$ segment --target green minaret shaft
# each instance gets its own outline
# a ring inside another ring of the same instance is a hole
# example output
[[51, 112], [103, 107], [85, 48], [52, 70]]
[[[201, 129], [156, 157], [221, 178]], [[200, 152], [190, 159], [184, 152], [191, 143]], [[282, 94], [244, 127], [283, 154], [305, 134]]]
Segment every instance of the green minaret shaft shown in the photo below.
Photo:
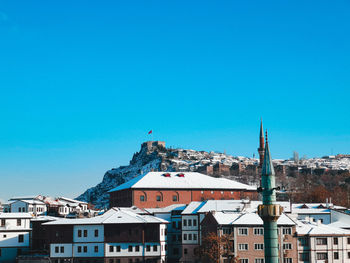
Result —
[[266, 140], [264, 156], [264, 161], [262, 167], [262, 173], [261, 184], [263, 200], [263, 204], [258, 206], [258, 211], [260, 216], [264, 222], [264, 241], [265, 259], [265, 263], [278, 263], [279, 261], [278, 238], [277, 221], [282, 211], [281, 207], [274, 202], [276, 202], [275, 183], [275, 174], [270, 153], [269, 148], [267, 137], [267, 132], [266, 134]]

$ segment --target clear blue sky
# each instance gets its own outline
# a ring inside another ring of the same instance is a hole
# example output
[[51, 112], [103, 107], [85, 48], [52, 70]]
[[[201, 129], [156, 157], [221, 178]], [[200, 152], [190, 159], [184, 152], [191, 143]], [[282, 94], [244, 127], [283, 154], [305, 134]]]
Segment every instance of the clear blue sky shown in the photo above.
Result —
[[139, 150], [140, 143], [148, 139], [147, 133], [151, 128], [154, 132], [154, 139], [165, 140], [168, 146], [206, 150], [223, 151], [235, 155], [251, 156], [256, 153], [260, 116], [270, 132], [271, 149], [273, 158], [290, 158], [294, 150], [309, 157], [340, 153], [350, 153], [350, 90], [350, 1], [114, 1], [32, 1], [0, 0], [0, 185], [0, 198], [5, 200], [14, 195], [37, 194], [76, 196], [101, 181], [104, 172], [112, 167], [127, 164], [133, 153]]

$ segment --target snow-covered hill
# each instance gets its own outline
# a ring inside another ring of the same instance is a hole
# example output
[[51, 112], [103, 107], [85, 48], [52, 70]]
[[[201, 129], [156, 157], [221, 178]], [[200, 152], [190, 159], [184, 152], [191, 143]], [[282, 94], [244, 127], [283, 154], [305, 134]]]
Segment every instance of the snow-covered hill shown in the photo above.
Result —
[[139, 152], [135, 153], [128, 166], [122, 166], [107, 171], [104, 176], [102, 182], [86, 191], [76, 199], [83, 201], [89, 202], [93, 204], [98, 208], [108, 207], [109, 196], [108, 191], [113, 188], [143, 173], [154, 171], [199, 171], [204, 172], [202, 168], [220, 163], [228, 167], [240, 162], [244, 159], [244, 164], [253, 164], [257, 162], [257, 160], [243, 157], [235, 157], [221, 153], [210, 152], [178, 149], [165, 148], [162, 143], [154, 142], [152, 146], [150, 143], [143, 143]]
[[[214, 176], [223, 176], [244, 183], [254, 185], [258, 185], [260, 179], [257, 159], [244, 157], [235, 157], [222, 153], [179, 149], [165, 148], [165, 142], [156, 141], [143, 143], [139, 152], [135, 153], [128, 166], [121, 166], [118, 168], [114, 168], [106, 172], [101, 183], [96, 186], [89, 189], [76, 199], [94, 204], [98, 208], [108, 207], [109, 199], [108, 191], [125, 182], [141, 174], [152, 171], [167, 171], [171, 172], [182, 171], [190, 171], [199, 172]], [[328, 170], [334, 170], [349, 171], [350, 167], [350, 156], [340, 155], [333, 157], [329, 157], [306, 159], [298, 161], [277, 159], [273, 160], [275, 168], [277, 183], [287, 188], [293, 184], [297, 175], [305, 173], [318, 173], [320, 175]]]

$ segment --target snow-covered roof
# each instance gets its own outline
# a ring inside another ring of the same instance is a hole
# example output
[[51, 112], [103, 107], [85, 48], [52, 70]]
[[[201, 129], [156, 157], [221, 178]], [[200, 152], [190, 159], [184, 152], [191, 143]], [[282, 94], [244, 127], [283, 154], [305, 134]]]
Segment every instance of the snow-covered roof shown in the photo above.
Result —
[[168, 221], [149, 215], [141, 215], [134, 213], [130, 211], [124, 210], [117, 208], [112, 208], [102, 215], [91, 218], [77, 219], [62, 219], [42, 224], [45, 225], [86, 225], [109, 224], [123, 224], [132, 223], [130, 224], [137, 223], [168, 223]]
[[311, 222], [307, 220], [298, 220], [297, 222], [297, 226], [296, 231], [298, 235], [350, 235], [350, 230], [347, 230], [332, 226], [333, 225], [327, 225], [320, 223]]
[[70, 198], [64, 197], [59, 197], [58, 199], [61, 201], [63, 201], [71, 203], [84, 204], [88, 204], [87, 202], [76, 200]]
[[185, 172], [181, 173], [177, 172], [149, 172], [149, 173], [138, 176], [123, 184], [109, 191], [110, 192], [118, 191], [131, 188], [136, 189], [158, 188], [163, 189], [229, 189], [236, 190], [234, 189], [247, 190], [256, 190], [256, 187], [251, 186], [231, 180], [224, 178], [217, 178], [195, 172]]
[[194, 201], [190, 203], [189, 203], [187, 207], [185, 208], [181, 214], [194, 214], [198, 213], [199, 209], [206, 204], [206, 201], [198, 202], [199, 201]]
[[9, 200], [24, 200], [35, 199], [42, 198], [42, 196], [40, 195], [33, 195], [31, 196], [19, 196], [10, 198]]
[[145, 208], [145, 210], [152, 214], [159, 213], [168, 213], [174, 210], [182, 210], [186, 208], [186, 204], [174, 204], [166, 207], [156, 208]]
[[[216, 212], [212, 214], [220, 226], [221, 225], [263, 225], [263, 221], [259, 215], [255, 213], [246, 213], [220, 212]], [[277, 223], [279, 225], [285, 225], [292, 226], [297, 224], [290, 218], [285, 214], [284, 213], [278, 218]]]
[[12, 219], [21, 218], [23, 219], [28, 218], [32, 218], [32, 215], [29, 213], [0, 213], [0, 218], [3, 219]]
[[34, 217], [30, 220], [33, 221], [53, 221], [61, 219], [61, 218], [50, 216], [38, 216]]

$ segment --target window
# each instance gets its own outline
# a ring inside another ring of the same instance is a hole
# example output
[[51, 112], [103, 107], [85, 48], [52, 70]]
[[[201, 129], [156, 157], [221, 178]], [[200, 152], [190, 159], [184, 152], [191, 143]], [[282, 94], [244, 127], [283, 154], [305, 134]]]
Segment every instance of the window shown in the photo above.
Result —
[[140, 201], [143, 202], [145, 201], [145, 196], [143, 195], [140, 196]]
[[78, 249], [78, 253], [81, 253], [82, 251], [82, 247], [80, 246], [79, 245], [77, 251]]
[[128, 252], [132, 252], [133, 249], [131, 248], [133, 248], [130, 244], [128, 247]]
[[188, 252], [187, 248], [184, 248], [184, 254], [187, 254]]
[[283, 263], [292, 263], [292, 261], [293, 263], [292, 258], [284, 258], [283, 261]]
[[87, 246], [84, 246], [83, 249], [84, 253], [87, 253]]
[[249, 259], [240, 259], [240, 263], [249, 263]]
[[197, 220], [195, 219], [193, 219], [193, 226], [197, 226]]
[[347, 238], [347, 244], [350, 244], [350, 238]]
[[350, 258], [350, 252], [348, 252], [348, 258]]
[[60, 249], [60, 253], [64, 253], [64, 246], [61, 246]]
[[230, 235], [231, 233], [231, 229], [229, 228], [223, 228], [223, 234], [226, 235]]
[[121, 250], [121, 246], [117, 246], [116, 249], [117, 252], [120, 252]]
[[248, 250], [248, 244], [238, 244], [238, 249], [241, 250]]
[[55, 253], [59, 253], [59, 247], [57, 245], [55, 248]]
[[184, 234], [183, 240], [187, 240], [187, 234]]
[[299, 253], [299, 260], [302, 261], [309, 261], [309, 253], [307, 252], [302, 252], [304, 253]]
[[309, 244], [309, 240], [306, 238], [301, 238], [297, 239], [299, 240], [299, 245], [302, 246], [308, 246]]
[[326, 253], [316, 253], [316, 259], [319, 260], [327, 260], [328, 258], [328, 254]]
[[254, 249], [257, 250], [263, 250], [264, 248], [264, 244], [262, 243], [257, 243], [259, 244], [254, 244]]
[[94, 252], [97, 253], [98, 251], [98, 246], [94, 246]]
[[255, 261], [255, 263], [264, 263], [264, 259], [262, 258], [256, 258]]
[[192, 240], [192, 234], [188, 234], [188, 240]]
[[192, 220], [190, 218], [188, 221], [188, 226], [192, 226]]
[[172, 235], [172, 241], [175, 242], [176, 240], [176, 235]]
[[84, 232], [84, 237], [87, 237], [87, 230], [84, 230], [83, 234]]
[[292, 244], [290, 243], [284, 243], [283, 245], [283, 249], [286, 250], [291, 250], [292, 248]]
[[3, 237], [4, 238], [6, 238], [8, 236], [4, 234]]
[[17, 219], [17, 226], [21, 226], [21, 219]]
[[140, 251], [140, 246], [138, 245], [135, 246], [135, 251], [138, 252]]
[[82, 237], [82, 230], [78, 230], [78, 237]]
[[109, 246], [109, 252], [114, 252], [114, 247], [113, 246]]
[[248, 234], [248, 228], [239, 228], [238, 231], [238, 235], [243, 236], [247, 236]]
[[176, 221], [173, 221], [172, 224], [172, 228], [176, 229]]
[[335, 260], [339, 259], [339, 253], [338, 252], [334, 252], [334, 258]]
[[147, 252], [151, 251], [151, 246], [149, 245], [146, 246], [146, 251], [149, 251]]
[[316, 245], [327, 245], [327, 238], [316, 238]]
[[173, 195], [173, 200], [174, 202], [178, 201], [177, 195]]
[[183, 221], [183, 226], [187, 226], [187, 220], [185, 218]]
[[153, 251], [156, 252], [157, 250], [157, 245], [153, 245]]
[[1, 225], [2, 227], [5, 226], [6, 222], [6, 219], [1, 219]]
[[254, 235], [264, 235], [264, 229], [262, 228], [254, 228]]
[[193, 240], [197, 240], [197, 234], [193, 234]]
[[129, 259], [129, 263], [133, 263], [133, 259]]
[[283, 235], [291, 235], [292, 233], [292, 231], [290, 227], [286, 228], [285, 226], [283, 229]]
[[94, 236], [97, 237], [98, 237], [98, 231], [99, 233], [98, 229], [95, 229], [94, 232]]
[[19, 235], [18, 238], [18, 243], [23, 243], [24, 241], [24, 235]]
[[161, 201], [161, 196], [159, 195], [156, 196], [156, 201], [159, 201], [157, 202]]
[[114, 263], [114, 260], [113, 259], [109, 259], [109, 263]]

